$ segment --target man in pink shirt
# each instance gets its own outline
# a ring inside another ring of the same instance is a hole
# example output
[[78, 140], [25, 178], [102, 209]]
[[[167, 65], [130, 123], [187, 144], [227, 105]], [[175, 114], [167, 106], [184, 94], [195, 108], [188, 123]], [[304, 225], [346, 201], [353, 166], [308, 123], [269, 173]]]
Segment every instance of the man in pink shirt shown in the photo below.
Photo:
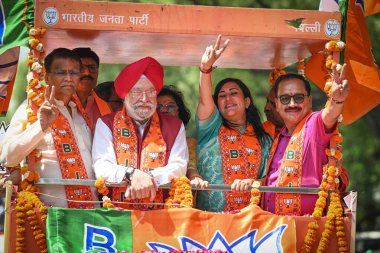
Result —
[[[340, 75], [334, 68], [333, 83], [329, 100], [326, 106], [322, 111], [316, 112], [312, 112], [312, 98], [310, 94], [310, 84], [303, 76], [295, 74], [288, 74], [280, 76], [276, 81], [274, 85], [276, 97], [275, 101], [277, 110], [284, 120], [285, 126], [281, 131], [272, 149], [273, 156], [267, 174], [267, 186], [284, 186], [279, 183], [279, 179], [281, 175], [289, 176], [295, 179], [289, 182], [289, 186], [314, 187], [319, 187], [322, 180], [322, 166], [327, 163], [327, 157], [324, 150], [329, 146], [329, 142], [332, 135], [337, 126], [338, 119], [343, 110], [344, 103], [349, 91], [349, 86], [347, 80], [344, 80], [345, 74], [345, 65]], [[312, 214], [318, 195], [305, 195], [289, 194], [293, 196], [285, 199], [291, 201], [296, 208], [289, 212], [285, 211], [283, 207], [285, 200], [280, 194], [274, 193], [265, 193], [263, 203], [264, 209], [277, 214], [286, 215], [299, 215]], [[345, 190], [348, 184], [348, 178], [347, 173], [344, 169], [341, 178], [341, 190]]]

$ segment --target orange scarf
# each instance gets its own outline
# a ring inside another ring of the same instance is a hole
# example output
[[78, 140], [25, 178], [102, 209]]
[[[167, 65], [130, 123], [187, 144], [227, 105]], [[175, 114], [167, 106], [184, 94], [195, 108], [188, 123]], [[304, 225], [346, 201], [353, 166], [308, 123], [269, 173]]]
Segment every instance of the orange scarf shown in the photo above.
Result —
[[[220, 145], [220, 150], [222, 161], [222, 166], [224, 178], [224, 183], [231, 185], [235, 179], [256, 179], [260, 168], [261, 160], [261, 147], [253, 129], [252, 125], [249, 125], [243, 134], [235, 130], [225, 127], [223, 124], [220, 128], [218, 136]], [[241, 209], [249, 205], [250, 201], [250, 192], [242, 193], [244, 192], [225, 192], [226, 196], [226, 200], [225, 211]]]
[[[102, 99], [98, 96], [94, 90], [92, 90], [91, 93], [96, 103], [99, 110], [101, 116], [103, 116], [112, 113], [112, 111], [110, 107], [107, 102]], [[96, 123], [95, 121], [94, 123]]]
[[[60, 168], [63, 179], [88, 179], [87, 173], [80, 151], [76, 142], [75, 136], [66, 117], [59, 112], [59, 115], [50, 128]], [[92, 192], [89, 186], [65, 186], [67, 200], [84, 201], [92, 201]], [[68, 208], [94, 208], [94, 205], [85, 203], [68, 201]], [[78, 105], [79, 101], [74, 99], [73, 101], [77, 106], [78, 110], [85, 120], [88, 126], [91, 126], [90, 121], [82, 107]]]
[[[302, 164], [305, 129], [305, 123], [310, 114], [309, 114], [300, 122], [298, 124], [292, 135], [285, 151], [284, 156], [281, 163], [279, 175], [277, 182], [277, 186], [284, 187], [301, 187], [302, 173]], [[301, 194], [285, 193], [276, 193], [275, 202], [275, 214], [282, 215], [301, 215]], [[277, 137], [273, 146], [272, 145], [272, 150], [276, 150], [278, 142], [278, 138]], [[272, 160], [268, 164], [269, 167]], [[274, 155], [274, 152], [270, 153]], [[273, 155], [270, 156], [273, 158]]]
[[[123, 110], [116, 113], [113, 126], [113, 135], [115, 151], [118, 164], [128, 167], [129, 166], [145, 171], [166, 165], [166, 156], [167, 146], [162, 134], [161, 131], [159, 118], [157, 112], [155, 112], [152, 118], [148, 132], [142, 143], [139, 140], [132, 120], [126, 113], [124, 106]], [[164, 206], [141, 204], [118, 204], [118, 206], [129, 209], [141, 210], [142, 209], [160, 209]], [[118, 201], [124, 201], [124, 196], [126, 188], [119, 187], [113, 188], [112, 195], [112, 199]], [[162, 190], [158, 190], [153, 203], [162, 203], [164, 202]], [[134, 203], [151, 203], [149, 198], [138, 200], [128, 201]]]

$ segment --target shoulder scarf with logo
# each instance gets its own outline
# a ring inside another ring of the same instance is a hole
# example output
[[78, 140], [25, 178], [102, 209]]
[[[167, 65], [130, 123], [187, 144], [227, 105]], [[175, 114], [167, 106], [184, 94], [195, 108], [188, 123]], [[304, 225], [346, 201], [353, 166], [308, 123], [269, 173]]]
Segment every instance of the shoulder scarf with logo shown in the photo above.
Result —
[[[148, 132], [140, 147], [139, 142], [132, 119], [126, 114], [124, 106], [122, 111], [117, 112], [114, 118], [113, 133], [114, 145], [118, 164], [128, 167], [129, 165], [144, 171], [164, 166], [166, 162], [166, 156], [167, 146], [162, 134], [161, 131], [159, 118], [157, 112], [154, 113]], [[164, 207], [161, 205], [152, 205], [149, 198], [138, 200], [129, 200], [128, 202], [137, 204], [117, 204], [120, 207], [137, 210], [160, 209]], [[124, 196], [126, 188], [119, 187], [113, 188], [112, 195], [112, 200], [119, 201], [124, 201]], [[153, 203], [162, 203], [164, 202], [162, 190], [158, 189]], [[139, 203], [148, 203], [146, 204], [138, 204]]]
[[[282, 162], [279, 169], [280, 169], [279, 176], [277, 182], [277, 186], [284, 187], [301, 187], [302, 173], [302, 164], [303, 152], [305, 129], [305, 123], [310, 114], [309, 114], [299, 123], [294, 131], [286, 148]], [[301, 194], [285, 193], [276, 193], [275, 202], [275, 213], [279, 215], [301, 215]], [[277, 141], [275, 147], [278, 143]]]
[[[88, 179], [88, 175], [77, 144], [76, 139], [68, 121], [65, 116], [60, 113], [53, 123], [50, 129], [52, 136], [59, 163], [62, 176], [63, 179]], [[88, 186], [69, 186], [65, 185], [66, 196], [68, 200], [79, 201], [93, 201], [91, 188]], [[68, 201], [68, 208], [94, 208], [93, 204], [78, 202], [74, 202]], [[72, 100], [77, 106], [78, 110], [85, 120], [88, 126], [91, 128], [91, 124], [89, 119], [82, 107], [77, 105], [80, 103], [76, 100]]]
[[[243, 134], [235, 130], [228, 128], [223, 125], [220, 127], [218, 137], [219, 138], [220, 150], [222, 161], [222, 167], [224, 178], [224, 183], [231, 185], [235, 179], [256, 179], [260, 168], [261, 160], [261, 147], [253, 129], [252, 125], [249, 124], [247, 128]], [[242, 193], [228, 191], [230, 192], [225, 192], [226, 201], [225, 210], [226, 211], [241, 209], [249, 205], [250, 201], [250, 192]]]

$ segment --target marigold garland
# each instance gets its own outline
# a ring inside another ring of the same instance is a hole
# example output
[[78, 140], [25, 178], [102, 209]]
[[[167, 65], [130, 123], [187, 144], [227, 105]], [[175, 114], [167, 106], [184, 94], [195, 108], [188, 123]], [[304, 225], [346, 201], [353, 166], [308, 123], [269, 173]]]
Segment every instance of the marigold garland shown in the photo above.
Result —
[[274, 69], [270, 72], [269, 77], [269, 82], [272, 87], [279, 76], [287, 74], [286, 73], [286, 71], [281, 69]]
[[193, 196], [191, 190], [190, 180], [185, 176], [181, 176], [183, 177], [172, 179], [170, 192], [169, 193], [169, 197], [166, 199], [165, 204], [165, 209], [172, 208], [179, 208], [184, 206], [191, 207], [193, 206]]
[[17, 193], [16, 216], [16, 253], [21, 253], [26, 252], [25, 239], [25, 233], [26, 229], [25, 226], [27, 220], [30, 226], [37, 245], [39, 246], [40, 252], [44, 253], [47, 252], [46, 240], [46, 236], [39, 224], [38, 218], [35, 211], [37, 209], [40, 215], [40, 218], [44, 224], [46, 223], [47, 213], [46, 208], [34, 192], [22, 191]]
[[100, 177], [96, 179], [95, 184], [94, 184], [98, 191], [103, 197], [102, 198], [103, 204], [103, 208], [114, 208], [115, 206], [112, 202], [112, 200], [108, 197], [106, 196], [109, 194], [109, 190], [107, 186], [105, 185], [106, 179], [102, 177]]
[[261, 185], [259, 181], [254, 181], [253, 185], [252, 183], [251, 194], [250, 205], [259, 205], [260, 202], [261, 194], [260, 190], [258, 189], [260, 186]]
[[[323, 168], [323, 177], [317, 202], [312, 216], [314, 220], [308, 224], [308, 231], [305, 237], [301, 252], [312, 252], [314, 246], [317, 240], [317, 234], [319, 226], [317, 222], [323, 215], [326, 204], [329, 190], [334, 192], [330, 194], [331, 199], [327, 214], [327, 219], [316, 251], [320, 253], [327, 251], [329, 245], [330, 237], [335, 229], [336, 233], [339, 253], [348, 252], [345, 231], [344, 227], [343, 210], [340, 200], [339, 188], [340, 180], [339, 178], [342, 172], [343, 155], [342, 154], [342, 144], [343, 138], [338, 129], [338, 127], [330, 140], [330, 147], [325, 151], [328, 158], [328, 163]], [[326, 81], [324, 89], [329, 98], [331, 94], [332, 80], [331, 76], [333, 67], [337, 65], [338, 72], [342, 71], [342, 66], [333, 61], [333, 53], [343, 50], [345, 46], [344, 42], [329, 41], [325, 46], [325, 63]], [[338, 123], [342, 122], [342, 117], [339, 117]]]

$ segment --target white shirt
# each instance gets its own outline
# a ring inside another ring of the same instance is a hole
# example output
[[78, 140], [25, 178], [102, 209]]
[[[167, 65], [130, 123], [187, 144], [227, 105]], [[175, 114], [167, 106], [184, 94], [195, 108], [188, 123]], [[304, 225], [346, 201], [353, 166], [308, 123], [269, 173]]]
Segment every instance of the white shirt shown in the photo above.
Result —
[[[97, 178], [102, 177], [106, 178], [108, 182], [120, 183], [123, 179], [126, 172], [126, 166], [118, 165], [115, 153], [112, 131], [100, 118], [96, 125], [92, 151], [93, 161], [93, 167]], [[186, 135], [184, 125], [182, 124], [180, 129], [173, 144], [168, 161], [167, 165], [152, 170], [151, 172], [157, 184], [160, 185], [170, 183], [172, 178], [184, 176], [186, 174], [188, 159], [188, 150], [186, 140]]]
[[[11, 167], [19, 165], [20, 162], [23, 161], [30, 152], [37, 148], [41, 151], [42, 160], [36, 164], [35, 169], [39, 173], [41, 178], [53, 178], [62, 179], [62, 176], [52, 136], [49, 128], [44, 132], [41, 127], [39, 119], [23, 131], [22, 129], [23, 123], [27, 121], [27, 101], [25, 100], [19, 107], [13, 116], [10, 124], [3, 139], [0, 158], [0, 160], [4, 161], [6, 166]], [[56, 104], [60, 112], [65, 116], [69, 123], [74, 135], [86, 169], [87, 173], [89, 179], [96, 179], [91, 166], [92, 162], [91, 156], [92, 134], [84, 119], [77, 109], [76, 104], [70, 101], [69, 103], [72, 113], [72, 117], [62, 101], [56, 100]], [[54, 196], [60, 198], [66, 199], [66, 194], [64, 186], [52, 185], [39, 185], [42, 193]], [[67, 201], [48, 197], [41, 194], [41, 199], [44, 204], [60, 207], [67, 207]], [[93, 200], [98, 201], [98, 196], [95, 187], [91, 187], [93, 195]]]

